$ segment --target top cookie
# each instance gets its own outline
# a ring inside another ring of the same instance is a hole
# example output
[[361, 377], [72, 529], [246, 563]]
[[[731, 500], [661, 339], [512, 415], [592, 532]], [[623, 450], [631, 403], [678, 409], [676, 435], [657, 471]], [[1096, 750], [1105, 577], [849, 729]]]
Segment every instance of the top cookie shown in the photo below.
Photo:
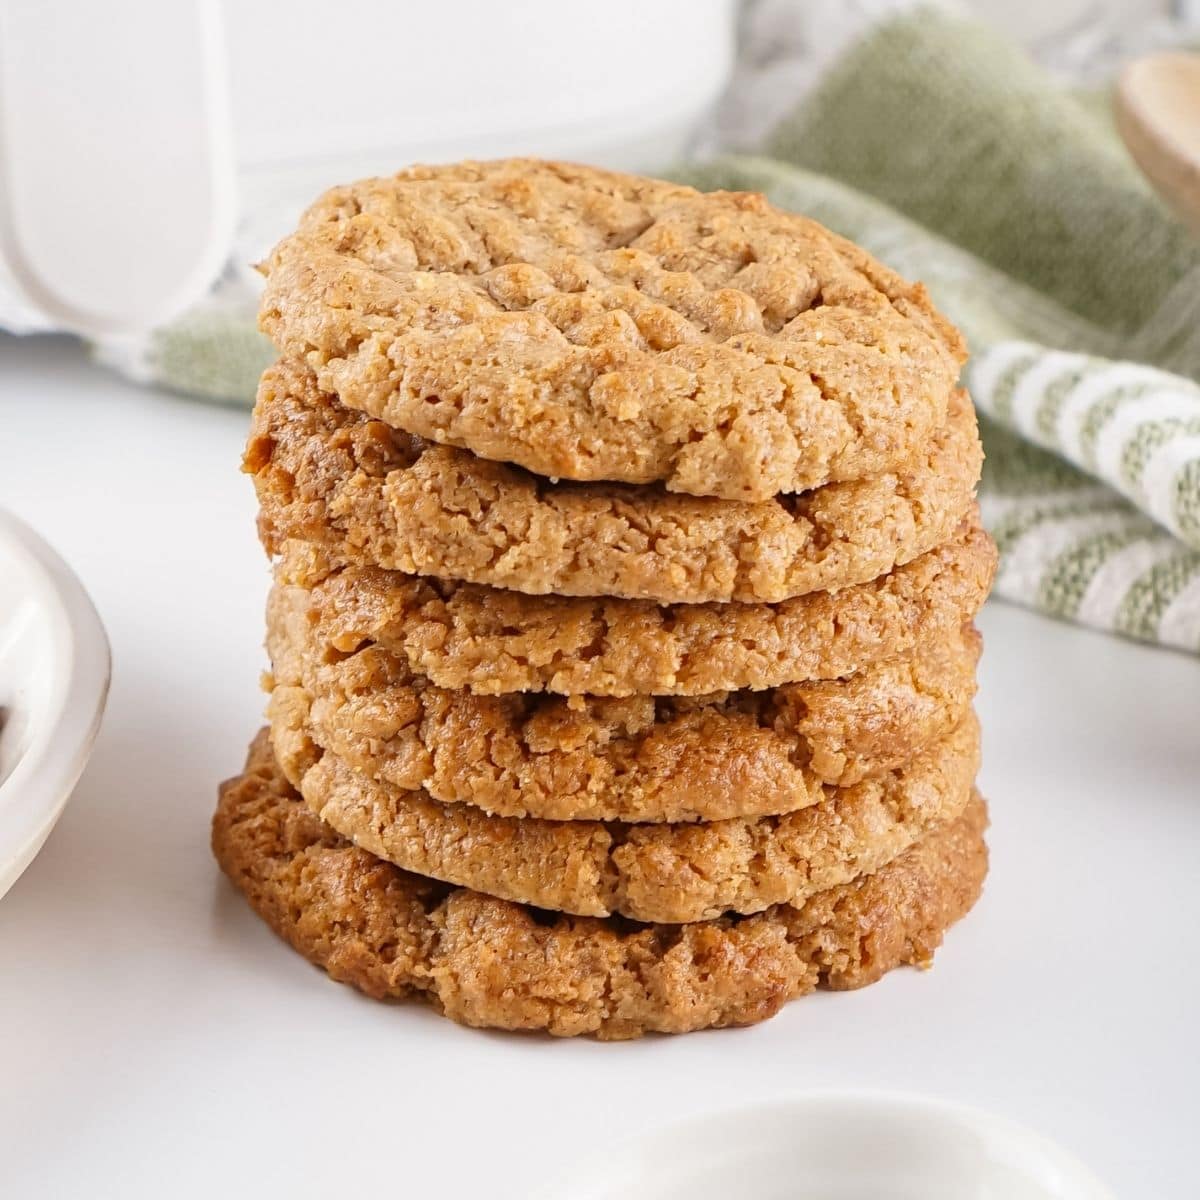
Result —
[[671, 491], [752, 501], [881, 473], [901, 464], [943, 420], [965, 350], [958, 332], [934, 310], [922, 286], [907, 283], [859, 248], [805, 218], [777, 210], [757, 193], [703, 193], [673, 184], [573, 165], [522, 159], [421, 168], [332, 190], [316, 202], [268, 259], [260, 325], [283, 352], [308, 362], [323, 387], [348, 404], [403, 430], [554, 478], [664, 484]]

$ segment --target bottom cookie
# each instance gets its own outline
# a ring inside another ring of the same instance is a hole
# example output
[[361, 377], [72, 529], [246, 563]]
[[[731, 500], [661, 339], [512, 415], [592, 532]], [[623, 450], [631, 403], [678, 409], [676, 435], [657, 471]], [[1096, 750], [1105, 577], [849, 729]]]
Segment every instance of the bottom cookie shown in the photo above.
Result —
[[251, 745], [244, 774], [223, 784], [213, 826], [213, 850], [223, 870], [273, 929], [334, 978], [379, 999], [423, 997], [451, 1019], [467, 1025], [616, 1039], [756, 1023], [775, 1014], [784, 1002], [821, 986], [845, 990], [869, 984], [900, 964], [928, 965], [946, 929], [969, 910], [979, 894], [987, 868], [985, 804], [976, 796], [959, 819], [935, 831], [874, 874], [818, 894], [799, 907], [779, 904], [756, 915], [677, 925], [642, 925], [619, 918], [569, 917], [508, 902], [406, 873], [354, 847], [311, 814], [278, 770], [264, 731]]

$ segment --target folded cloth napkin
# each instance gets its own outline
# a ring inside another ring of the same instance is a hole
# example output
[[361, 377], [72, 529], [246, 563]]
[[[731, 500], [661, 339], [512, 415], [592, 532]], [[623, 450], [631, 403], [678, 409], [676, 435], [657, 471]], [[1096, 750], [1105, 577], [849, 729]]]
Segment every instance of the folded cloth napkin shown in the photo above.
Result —
[[[939, 305], [965, 330], [973, 351], [965, 378], [982, 416], [988, 459], [980, 495], [984, 518], [1002, 549], [998, 594], [1055, 615], [1158, 643], [1200, 651], [1200, 246], [1157, 201], [1119, 145], [1103, 109], [1075, 98], [1003, 38], [943, 8], [895, 0], [759, 0], [745, 9], [738, 69], [696, 161], [669, 173], [698, 187], [761, 190], [780, 206], [801, 210], [863, 245], [907, 276], [924, 280]], [[270, 351], [253, 331], [254, 292], [244, 273], [233, 272], [205, 305], [145, 341], [102, 347], [102, 356], [141, 378], [218, 398], [247, 402]]]

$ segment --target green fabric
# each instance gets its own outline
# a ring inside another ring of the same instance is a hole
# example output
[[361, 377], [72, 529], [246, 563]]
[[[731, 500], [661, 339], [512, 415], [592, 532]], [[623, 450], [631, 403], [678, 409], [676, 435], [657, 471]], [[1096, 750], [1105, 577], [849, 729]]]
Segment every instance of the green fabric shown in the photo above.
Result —
[[147, 350], [148, 360], [155, 377], [166, 382], [175, 390], [238, 405], [254, 395], [259, 377], [277, 355], [270, 341], [256, 329], [257, 302], [253, 302], [224, 311], [207, 309], [187, 315], [174, 324], [153, 332]]
[[816, 93], [779, 127], [764, 149], [769, 156], [834, 178], [875, 197], [1120, 338], [1132, 338], [1154, 324], [1138, 356], [1191, 374], [1200, 366], [1200, 308], [1193, 306], [1185, 328], [1163, 321], [1160, 310], [1177, 284], [1200, 265], [1200, 247], [1166, 212], [1112, 136], [1070, 95], [1056, 90], [1024, 54], [983, 27], [932, 9], [901, 17], [878, 28], [849, 51], [823, 81]]

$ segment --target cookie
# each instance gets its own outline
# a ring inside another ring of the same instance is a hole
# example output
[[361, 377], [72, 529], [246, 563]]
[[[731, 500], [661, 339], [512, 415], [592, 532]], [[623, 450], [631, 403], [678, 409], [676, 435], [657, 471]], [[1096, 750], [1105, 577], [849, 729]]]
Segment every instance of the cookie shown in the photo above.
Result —
[[271, 724], [301, 730], [356, 771], [404, 790], [423, 788], [436, 800], [473, 804], [495, 815], [556, 820], [687, 821], [780, 814], [820, 800], [823, 784], [847, 786], [898, 766], [960, 724], [973, 698], [980, 639], [970, 625], [917, 650], [911, 657], [879, 664], [849, 678], [702, 697], [565, 698], [530, 692], [491, 697], [437, 687], [411, 671], [405, 660], [374, 645], [341, 656], [315, 635], [304, 588], [274, 588], [268, 606], [268, 650], [272, 661]]
[[641, 926], [622, 921], [550, 914], [407, 874], [349, 844], [305, 809], [276, 768], [264, 734], [253, 744], [244, 774], [223, 785], [213, 824], [213, 850], [222, 868], [260, 916], [299, 952], [337, 979], [377, 999], [422, 998], [450, 1018], [466, 1025], [615, 1039], [755, 1023], [773, 1015], [786, 1002], [822, 986], [842, 990], [870, 984], [897, 965], [929, 965], [946, 929], [969, 910], [980, 893], [987, 866], [985, 805], [975, 796], [959, 819], [934, 831], [879, 871], [817, 895], [801, 906], [779, 905], [755, 916], [680, 926]]
[[668, 491], [752, 501], [897, 470], [943, 422], [965, 352], [961, 336], [932, 306], [923, 287], [907, 283], [860, 249], [804, 217], [774, 209], [761, 194], [699, 192], [674, 184], [573, 165], [524, 159], [413, 169], [331, 190], [315, 203], [262, 267], [266, 280], [259, 323], [284, 355], [310, 365], [324, 390], [397, 428], [552, 478], [664, 484]]
[[917, 645], [951, 635], [976, 613], [986, 596], [995, 570], [995, 548], [973, 514], [950, 541], [875, 581], [834, 592], [811, 593], [772, 605], [737, 603], [662, 606], [640, 600], [522, 595], [514, 592], [363, 567], [332, 568], [317, 547], [296, 540], [286, 543], [276, 564], [276, 582], [308, 587], [320, 635], [339, 652], [351, 653], [370, 641], [403, 658], [412, 670], [442, 687], [491, 694], [537, 691], [598, 696], [681, 695], [768, 688], [794, 682], [845, 677], [875, 663], [908, 655]]
[[885, 864], [937, 824], [956, 818], [967, 802], [979, 764], [979, 730], [973, 713], [950, 735], [893, 772], [848, 788], [825, 788], [817, 802], [785, 815], [689, 824], [631, 824], [496, 817], [472, 805], [439, 803], [420, 790], [408, 791], [362, 776], [333, 754], [322, 752], [303, 730], [275, 724], [271, 738], [280, 769], [322, 821], [370, 853], [416, 873], [514, 901], [581, 915], [619, 914], [640, 921], [679, 923], [711, 918], [727, 912], [752, 913], [779, 902], [795, 902]]
[[948, 421], [896, 472], [757, 503], [682, 496], [654, 487], [549, 482], [521, 470], [413, 437], [344, 407], [318, 387], [311, 371], [282, 360], [264, 374], [245, 460], [260, 501], [259, 532], [267, 551], [274, 554], [289, 537], [318, 543], [334, 560], [491, 585], [532, 594], [599, 595], [670, 602], [745, 601], [775, 602], [804, 593], [866, 582], [946, 541], [970, 507], [983, 460], [974, 414], [965, 392], [952, 396]]

